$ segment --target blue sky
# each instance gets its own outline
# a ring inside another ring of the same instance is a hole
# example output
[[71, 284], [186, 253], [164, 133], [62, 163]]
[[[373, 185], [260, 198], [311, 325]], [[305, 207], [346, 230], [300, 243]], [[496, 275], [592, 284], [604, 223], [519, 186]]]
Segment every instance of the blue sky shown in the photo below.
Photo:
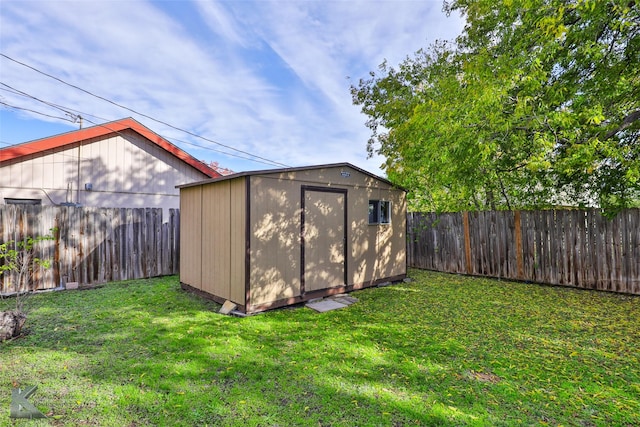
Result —
[[[465, 23], [459, 16], [445, 17], [440, 0], [350, 1], [144, 1], [116, 0], [70, 1], [0, 0], [0, 52], [6, 56], [155, 119], [225, 145], [290, 167], [347, 161], [379, 175], [382, 158], [367, 159], [366, 144], [369, 134], [359, 107], [352, 105], [349, 86], [375, 70], [384, 59], [394, 66], [414, 52], [438, 40], [456, 38]], [[0, 102], [36, 112], [29, 112], [0, 104], [0, 147], [78, 129], [71, 116], [40, 101], [52, 103], [73, 114], [85, 116], [84, 126], [131, 116], [200, 160], [215, 161], [235, 172], [269, 168], [275, 165], [237, 158], [249, 156], [184, 133], [90, 95], [0, 56]], [[41, 101], [14, 93], [16, 89]]]

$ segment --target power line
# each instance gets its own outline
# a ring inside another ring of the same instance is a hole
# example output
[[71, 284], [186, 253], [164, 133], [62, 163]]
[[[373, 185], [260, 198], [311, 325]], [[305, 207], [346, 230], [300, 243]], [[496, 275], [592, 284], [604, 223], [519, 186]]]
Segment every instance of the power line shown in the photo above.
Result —
[[34, 100], [56, 109], [60, 110], [70, 117], [74, 119], [72, 122], [75, 122], [76, 115], [72, 113], [67, 109], [63, 108], [64, 107], [58, 105], [38, 98], [11, 86], [3, 82], [0, 82], [0, 85], [5, 86], [5, 88], [0, 88], [0, 89], [16, 95], [20, 95]]
[[[230, 156], [259, 163], [268, 165], [273, 166], [273, 163], [267, 163], [266, 161], [262, 161], [247, 157], [245, 157], [235, 154], [226, 152], [208, 147], [201, 146], [185, 141], [180, 140], [175, 138], [171, 138], [171, 139], [190, 145], [200, 148], [206, 149]], [[86, 121], [94, 125], [102, 127], [119, 135], [125, 138], [125, 135], [121, 132], [113, 129], [108, 126], [108, 123], [96, 123], [90, 120], [85, 118]], [[164, 139], [170, 142], [169, 138], [160, 135]]]
[[194, 137], [202, 139], [206, 141], [226, 148], [267, 162], [274, 165], [285, 167], [290, 167], [290, 166], [282, 163], [259, 156], [221, 143], [194, 133], [190, 131], [177, 127], [166, 122], [155, 118], [120, 104], [82, 88], [73, 84], [67, 82], [57, 77], [42, 71], [34, 67], [17, 60], [1, 52], [0, 56], [50, 78], [89, 95], [136, 114], [179, 131], [183, 132]]
[[[110, 128], [104, 123], [98, 123], [88, 119], [87, 117], [94, 117], [108, 123], [113, 120], [104, 118], [91, 114], [42, 100], [31, 95], [0, 82], [0, 84], [11, 88], [9, 92], [30, 98], [62, 111], [70, 117], [54, 116], [34, 110], [9, 104], [0, 100], [0, 104], [10, 108], [27, 111], [44, 116], [68, 121], [72, 123], [76, 123], [76, 119], [81, 116], [85, 120], [93, 125], [102, 127], [121, 136], [125, 136], [120, 132]], [[270, 166], [275, 163], [258, 160], [254, 158], [242, 156], [238, 154], [200, 145], [187, 141], [182, 140], [175, 138], [170, 138], [160, 135], [168, 141], [174, 140], [184, 144], [190, 145], [201, 149], [213, 151], [221, 154]], [[4, 145], [16, 145], [7, 143]], [[6, 89], [0, 88], [0, 90], [8, 90]], [[70, 112], [79, 113], [74, 114]]]
[[[57, 119], [68, 121], [75, 124], [75, 120], [71, 119], [67, 117], [55, 116], [44, 113], [34, 110], [16, 106], [0, 101], [0, 105], [19, 110], [27, 111], [44, 116]], [[5, 141], [0, 140], [0, 144], [6, 146], [5, 148], [14, 146], [21, 145], [21, 143], [12, 143]], [[76, 159], [79, 157], [75, 154], [71, 155], [62, 153], [60, 154], [62, 157]], [[90, 160], [90, 158], [82, 156], [82, 160]], [[55, 164], [58, 162], [52, 162], [49, 164]], [[32, 152], [36, 152], [34, 149]], [[63, 161], [58, 163], [64, 163]]]
[[[110, 120], [84, 112], [63, 106], [47, 101], [43, 100], [9, 85], [1, 81], [0, 84], [6, 88], [0, 88], [0, 90], [4, 90], [8, 92], [35, 100], [53, 108], [59, 109], [60, 110], [72, 118], [76, 118], [80, 115], [90, 123], [98, 126], [102, 126], [113, 131], [113, 130], [103, 125], [87, 119], [87, 116], [95, 117], [109, 123]], [[247, 157], [221, 150], [196, 144], [175, 138], [171, 138], [176, 141], [202, 149], [209, 150], [229, 156], [271, 166], [282, 164], [272, 161], [262, 161], [252, 157]], [[33, 110], [15, 106], [5, 103], [1, 103], [9, 107], [28, 111], [45, 116], [66, 120], [75, 123], [75, 120], [50, 115]], [[72, 111], [80, 114], [74, 114], [70, 112]], [[168, 140], [170, 138], [163, 137]]]
[[[76, 118], [82, 116], [82, 118], [93, 125], [99, 126], [104, 128], [123, 137], [126, 137], [122, 133], [111, 128], [106, 124], [102, 123], [98, 123], [88, 119], [87, 116], [94, 117], [110, 123], [111, 120], [103, 118], [77, 110], [71, 109], [64, 107], [26, 95], [24, 95], [37, 100], [46, 104], [60, 109], [71, 117], [71, 119], [59, 116], [54, 116], [31, 109], [16, 106], [0, 101], [0, 104], [10, 108], [27, 111], [44, 116], [68, 121], [72, 123], [76, 123]], [[168, 141], [173, 140], [202, 149], [213, 151], [221, 154], [270, 166], [273, 166], [273, 163], [269, 163], [265, 161], [257, 160], [251, 157], [247, 157], [217, 149], [196, 144], [175, 138], [170, 138], [160, 135], [161, 136]], [[78, 115], [73, 114], [67, 111], [67, 110], [79, 113]], [[10, 146], [17, 144], [7, 143], [2, 144]]]
[[34, 110], [22, 107], [15, 106], [2, 101], [0, 101], [0, 104], [5, 106], [11, 108], [19, 110], [26, 111], [37, 114], [47, 117], [52, 118], [59, 119], [72, 122], [73, 123], [74, 121], [68, 118], [57, 116], [52, 115], [44, 113]]

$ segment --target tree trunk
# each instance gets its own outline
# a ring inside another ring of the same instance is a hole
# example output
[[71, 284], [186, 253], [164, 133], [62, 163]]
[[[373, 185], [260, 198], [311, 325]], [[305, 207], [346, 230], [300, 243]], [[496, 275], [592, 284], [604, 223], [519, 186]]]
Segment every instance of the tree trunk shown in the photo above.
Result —
[[23, 312], [16, 310], [9, 310], [11, 311], [0, 312], [0, 342], [4, 341], [13, 337], [19, 336], [21, 332], [23, 326], [26, 320], [26, 316]]

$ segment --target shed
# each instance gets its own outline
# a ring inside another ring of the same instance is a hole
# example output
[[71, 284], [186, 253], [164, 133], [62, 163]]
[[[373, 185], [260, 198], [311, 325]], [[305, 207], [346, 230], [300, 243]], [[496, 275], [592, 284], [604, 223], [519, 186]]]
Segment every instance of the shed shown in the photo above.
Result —
[[385, 179], [347, 163], [248, 172], [235, 174], [179, 186], [181, 217], [180, 244], [180, 281], [183, 288], [203, 295], [221, 303], [230, 300], [244, 313], [252, 313], [406, 278], [406, 192]]

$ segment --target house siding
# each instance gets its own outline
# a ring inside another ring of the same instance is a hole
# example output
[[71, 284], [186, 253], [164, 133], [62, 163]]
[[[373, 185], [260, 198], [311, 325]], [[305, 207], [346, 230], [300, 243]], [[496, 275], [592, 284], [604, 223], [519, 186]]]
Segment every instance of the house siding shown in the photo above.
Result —
[[[43, 205], [48, 205], [72, 202], [86, 206], [105, 207], [161, 207], [166, 210], [179, 207], [179, 190], [174, 186], [208, 177], [130, 129], [110, 136], [83, 141], [81, 147], [76, 144], [3, 163], [0, 167], [0, 204], [4, 204], [4, 198], [30, 198], [41, 199]], [[87, 182], [93, 185], [93, 191], [86, 191], [84, 187]]]

